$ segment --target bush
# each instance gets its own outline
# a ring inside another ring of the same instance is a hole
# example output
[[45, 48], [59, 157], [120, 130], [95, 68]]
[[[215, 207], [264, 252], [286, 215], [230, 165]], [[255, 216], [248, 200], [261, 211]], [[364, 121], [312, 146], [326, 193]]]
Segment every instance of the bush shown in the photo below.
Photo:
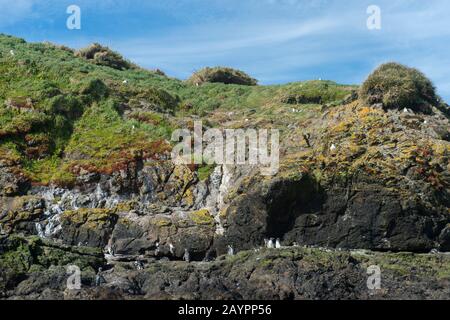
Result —
[[76, 57], [81, 57], [90, 61], [97, 65], [107, 66], [116, 69], [121, 70], [125, 70], [133, 68], [132, 64], [127, 61], [119, 54], [111, 50], [107, 47], [102, 46], [98, 43], [94, 43], [88, 47], [80, 50], [75, 53]]
[[78, 93], [82, 95], [87, 96], [88, 100], [92, 101], [99, 100], [109, 95], [109, 90], [108, 88], [102, 80], [95, 78], [94, 79], [88, 78], [89, 79], [84, 79], [79, 83], [74, 86], [78, 88]]
[[431, 110], [430, 106], [437, 106], [439, 99], [436, 94], [435, 89], [431, 81], [422, 73], [416, 69], [407, 67], [403, 65], [395, 63], [386, 63], [377, 68], [368, 78], [361, 87], [360, 94], [361, 98], [367, 103], [371, 105], [376, 104], [382, 104], [384, 109], [398, 109], [409, 108], [415, 111], [424, 112], [428, 112]]
[[217, 67], [211, 68], [207, 67], [193, 74], [189, 80], [188, 78], [188, 82], [192, 84], [215, 83], [233, 84], [253, 86], [257, 85], [257, 80], [251, 77], [242, 71], [224, 67]]
[[179, 96], [173, 96], [168, 92], [164, 90], [153, 87], [142, 88], [122, 87], [115, 92], [116, 96], [118, 93], [120, 96], [120, 100], [124, 102], [132, 109], [146, 109], [158, 112], [171, 112], [175, 110], [180, 102]]

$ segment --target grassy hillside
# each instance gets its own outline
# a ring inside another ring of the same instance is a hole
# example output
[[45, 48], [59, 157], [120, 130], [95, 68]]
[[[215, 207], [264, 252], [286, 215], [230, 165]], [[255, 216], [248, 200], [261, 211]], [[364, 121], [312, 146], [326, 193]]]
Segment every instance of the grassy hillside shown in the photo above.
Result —
[[[166, 148], [165, 142], [170, 136], [171, 131], [189, 115], [205, 116], [212, 121], [211, 112], [236, 112], [238, 117], [269, 118], [277, 119], [280, 113], [294, 108], [313, 109], [324, 104], [336, 104], [346, 97], [354, 87], [341, 85], [328, 81], [311, 81], [272, 86], [250, 86], [216, 83], [205, 83], [199, 86], [180, 80], [167, 77], [160, 72], [145, 70], [138, 67], [121, 70], [95, 63], [68, 48], [47, 43], [30, 44], [21, 39], [0, 34], [0, 159], [8, 159], [19, 165], [22, 171], [36, 183], [47, 184], [51, 182], [71, 183], [74, 174], [81, 169], [108, 172], [136, 157], [149, 156]], [[215, 123], [222, 123], [218, 117]]]

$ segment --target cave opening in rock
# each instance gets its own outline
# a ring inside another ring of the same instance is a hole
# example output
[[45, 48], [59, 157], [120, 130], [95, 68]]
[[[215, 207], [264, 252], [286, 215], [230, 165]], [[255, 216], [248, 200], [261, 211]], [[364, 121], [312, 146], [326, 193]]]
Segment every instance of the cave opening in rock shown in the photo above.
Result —
[[324, 193], [315, 180], [308, 176], [306, 176], [299, 180], [282, 180], [275, 183], [271, 189], [266, 200], [267, 206], [267, 217], [266, 238], [277, 238], [284, 239], [286, 234], [294, 229], [297, 219], [303, 214], [307, 214], [320, 212], [324, 201]]

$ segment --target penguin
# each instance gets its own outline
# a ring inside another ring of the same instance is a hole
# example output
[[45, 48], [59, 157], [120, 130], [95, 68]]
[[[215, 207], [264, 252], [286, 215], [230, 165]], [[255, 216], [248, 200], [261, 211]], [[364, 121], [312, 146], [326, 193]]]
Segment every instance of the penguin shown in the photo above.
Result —
[[293, 246], [292, 244], [293, 247], [298, 247], [298, 246], [297, 242], [293, 242]]
[[110, 238], [109, 242], [108, 240], [107, 250], [108, 254], [112, 256], [115, 256], [115, 247], [113, 243], [112, 238]]
[[337, 148], [335, 144], [332, 144], [330, 148], [331, 153], [332, 152], [336, 150]]
[[280, 247], [281, 249], [281, 245], [279, 237], [278, 239], [277, 237], [275, 247], [279, 249]]
[[122, 83], [124, 84], [128, 84], [128, 80], [125, 79]]
[[184, 253], [183, 258], [184, 261], [189, 263], [190, 261], [190, 255], [188, 249], [185, 249]]
[[106, 283], [106, 281], [102, 274], [101, 274], [103, 270], [102, 270], [101, 266], [98, 270], [98, 271], [95, 278], [95, 284], [97, 287], [102, 285], [102, 284]]
[[275, 239], [271, 238], [270, 239], [267, 245], [268, 248], [274, 248], [274, 244], [273, 240]]
[[143, 270], [144, 267], [142, 261], [138, 260], [137, 259], [134, 263], [135, 266], [137, 270]]
[[159, 242], [156, 242], [155, 256], [158, 256], [160, 252], [160, 247]]
[[232, 246], [230, 245], [226, 246], [228, 247], [228, 254], [229, 256], [233, 256], [234, 254], [234, 250]]
[[15, 54], [14, 50], [10, 50], [10, 54], [11, 56], [15, 56]]
[[264, 241], [264, 247], [268, 247], [268, 244], [269, 240], [265, 238]]
[[172, 256], [175, 254], [174, 251], [175, 248], [174, 247], [172, 243], [169, 243], [169, 251]]
[[404, 108], [403, 111], [405, 113], [409, 113], [409, 110], [406, 108]]

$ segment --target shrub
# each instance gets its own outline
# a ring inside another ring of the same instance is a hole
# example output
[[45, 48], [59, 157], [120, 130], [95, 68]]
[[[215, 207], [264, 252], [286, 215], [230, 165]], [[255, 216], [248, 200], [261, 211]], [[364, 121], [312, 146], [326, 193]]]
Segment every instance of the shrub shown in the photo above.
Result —
[[149, 87], [145, 88], [123, 88], [120, 90], [120, 94], [123, 101], [132, 109], [147, 109], [148, 111], [167, 112], [171, 112], [175, 110], [178, 105], [180, 101], [178, 96], [173, 96], [168, 92], [164, 90], [153, 87]]
[[331, 81], [317, 81], [308, 81], [289, 84], [283, 87], [280, 94], [277, 97], [277, 101], [286, 104], [291, 104], [295, 105], [302, 104], [320, 104], [338, 102], [342, 101], [351, 93], [354, 88], [351, 86], [347, 86], [339, 85]]
[[78, 89], [78, 93], [82, 95], [87, 96], [91, 101], [94, 100], [99, 100], [103, 98], [108, 96], [109, 92], [108, 88], [102, 80], [94, 78], [95, 79], [88, 78], [84, 79], [79, 83], [75, 85], [76, 89]]
[[376, 104], [382, 104], [384, 109], [398, 109], [409, 108], [416, 111], [423, 112], [430, 112], [430, 105], [437, 106], [439, 100], [436, 94], [435, 89], [431, 81], [422, 73], [416, 69], [412, 68], [396, 63], [386, 63], [377, 68], [368, 78], [361, 87], [360, 94], [361, 98], [367, 103], [371, 105]]
[[224, 67], [217, 67], [211, 68], [207, 67], [198, 71], [192, 75], [188, 82], [192, 84], [215, 83], [233, 84], [253, 86], [257, 85], [257, 80], [251, 77], [242, 71]]
[[102, 46], [98, 43], [94, 43], [88, 47], [80, 50], [75, 53], [76, 56], [81, 57], [90, 61], [97, 65], [107, 66], [116, 69], [121, 70], [125, 70], [133, 68], [132, 64], [124, 59], [120, 54], [111, 50], [107, 47]]

